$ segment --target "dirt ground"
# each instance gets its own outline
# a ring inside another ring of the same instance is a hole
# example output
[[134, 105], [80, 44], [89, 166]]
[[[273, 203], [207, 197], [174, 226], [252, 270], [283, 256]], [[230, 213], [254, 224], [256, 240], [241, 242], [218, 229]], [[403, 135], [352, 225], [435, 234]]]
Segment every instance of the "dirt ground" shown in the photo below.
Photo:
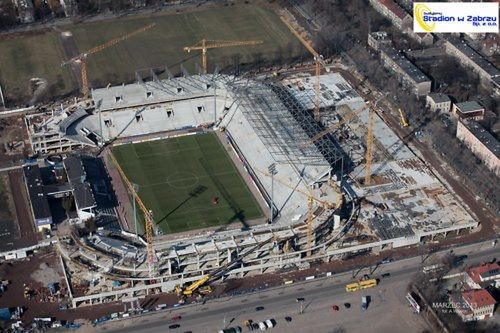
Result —
[[[28, 156], [30, 151], [29, 140], [23, 116], [10, 116], [12, 117], [0, 118], [0, 168], [12, 166]], [[4, 145], [14, 141], [24, 141], [24, 149], [16, 149], [9, 153]]]

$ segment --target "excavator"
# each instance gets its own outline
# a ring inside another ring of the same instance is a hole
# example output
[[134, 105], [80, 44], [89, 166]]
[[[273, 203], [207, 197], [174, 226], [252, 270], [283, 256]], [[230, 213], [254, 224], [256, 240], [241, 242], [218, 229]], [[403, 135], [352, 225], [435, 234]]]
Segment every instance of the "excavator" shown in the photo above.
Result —
[[200, 295], [207, 295], [213, 291], [212, 287], [207, 284], [216, 279], [222, 276], [232, 269], [233, 267], [242, 262], [243, 258], [249, 254], [253, 253], [258, 249], [267, 244], [275, 240], [272, 236], [271, 238], [263, 242], [256, 245], [245, 252], [240, 254], [233, 260], [229, 262], [223, 266], [204, 276], [185, 287], [180, 285], [176, 285], [174, 289], [177, 295], [183, 298], [190, 297], [196, 293]]
[[208, 294], [212, 292], [212, 288], [209, 286], [202, 286], [209, 281], [212, 276], [209, 274], [194, 282], [188, 286], [189, 287], [184, 288], [179, 285], [176, 286], [175, 289], [176, 294], [180, 296], [185, 296], [189, 297], [193, 295], [193, 293], [199, 289], [198, 292], [203, 295], [204, 295]]

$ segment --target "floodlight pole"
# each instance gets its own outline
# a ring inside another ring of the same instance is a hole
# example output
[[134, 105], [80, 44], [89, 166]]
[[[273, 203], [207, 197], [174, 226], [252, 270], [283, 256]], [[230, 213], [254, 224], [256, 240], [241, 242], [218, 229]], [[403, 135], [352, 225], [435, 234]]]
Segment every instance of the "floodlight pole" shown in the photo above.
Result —
[[216, 98], [216, 92], [217, 88], [215, 82], [215, 72], [212, 77], [212, 83], [214, 86], [214, 127], [217, 126], [217, 114], [216, 109], [217, 111]]
[[277, 164], [273, 163], [272, 164], [268, 166], [268, 170], [271, 175], [271, 194], [270, 213], [270, 217], [269, 222], [272, 223], [273, 221], [274, 213], [273, 215], [274, 207], [274, 200], [273, 195], [274, 197], [274, 175], [276, 175], [277, 174], [276, 165]]
[[5, 108], [5, 104], [2, 88], [0, 84], [0, 98], [2, 102], [3, 108]]

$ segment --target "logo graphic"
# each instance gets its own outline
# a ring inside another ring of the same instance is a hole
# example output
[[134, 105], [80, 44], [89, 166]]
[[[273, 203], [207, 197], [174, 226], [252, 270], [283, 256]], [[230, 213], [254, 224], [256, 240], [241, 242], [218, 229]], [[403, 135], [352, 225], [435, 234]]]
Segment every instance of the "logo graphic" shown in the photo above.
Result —
[[416, 33], [498, 33], [499, 25], [499, 6], [498, 2], [476, 2], [472, 3], [464, 2], [413, 2], [413, 31]]
[[431, 10], [426, 4], [420, 3], [415, 5], [414, 10], [414, 16], [416, 21], [422, 29], [428, 32], [432, 32], [435, 28], [436, 24], [435, 22], [429, 23], [424, 21], [424, 13], [428, 13], [432, 11]]

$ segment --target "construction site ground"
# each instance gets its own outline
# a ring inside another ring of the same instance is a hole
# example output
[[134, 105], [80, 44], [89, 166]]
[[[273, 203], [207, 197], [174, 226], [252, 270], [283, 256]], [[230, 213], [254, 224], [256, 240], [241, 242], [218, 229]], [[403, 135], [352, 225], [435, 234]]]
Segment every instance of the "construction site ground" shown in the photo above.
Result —
[[[22, 318], [23, 322], [27, 323], [31, 322], [34, 317], [52, 317], [61, 320], [66, 320], [73, 321], [80, 318], [93, 318], [107, 314], [114, 309], [118, 311], [121, 307], [117, 305], [103, 305], [85, 309], [72, 310], [70, 309], [61, 311], [59, 307], [65, 305], [67, 301], [67, 287], [64, 281], [62, 269], [59, 257], [53, 248], [47, 248], [23, 260], [14, 262], [4, 262], [0, 263], [0, 276], [9, 280], [6, 290], [0, 297], [0, 307], [23, 307], [24, 313]], [[58, 301], [57, 296], [52, 298], [47, 287], [48, 284], [53, 282], [59, 283], [62, 300]], [[34, 295], [32, 299], [26, 299], [24, 296], [24, 290], [25, 286], [34, 291]]]
[[10, 116], [6, 117], [0, 117], [0, 168], [7, 168], [15, 165], [19, 165], [22, 160], [30, 155], [30, 149], [29, 140], [24, 121], [23, 116]]

